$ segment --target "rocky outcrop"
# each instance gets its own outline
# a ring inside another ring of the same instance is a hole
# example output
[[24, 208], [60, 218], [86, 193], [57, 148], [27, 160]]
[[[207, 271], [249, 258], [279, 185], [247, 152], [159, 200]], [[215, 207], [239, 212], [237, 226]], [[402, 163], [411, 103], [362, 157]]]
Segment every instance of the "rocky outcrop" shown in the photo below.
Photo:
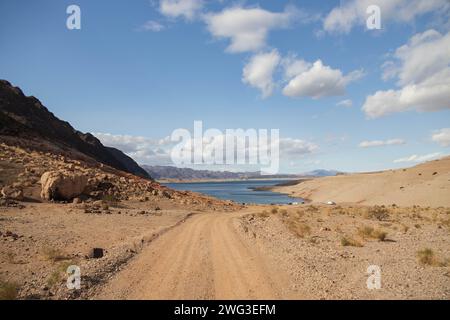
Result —
[[12, 186], [6, 186], [2, 188], [1, 193], [2, 197], [8, 199], [16, 200], [19, 201], [23, 200], [23, 192], [20, 188], [16, 188]]
[[41, 197], [46, 200], [70, 200], [82, 194], [85, 189], [87, 185], [88, 179], [86, 176], [78, 174], [68, 172], [54, 171], [50, 171], [44, 173], [41, 178]]
[[94, 136], [88, 133], [82, 133], [73, 128], [69, 123], [59, 119], [52, 113], [35, 97], [28, 97], [18, 88], [13, 86], [5, 80], [0, 80], [0, 135], [18, 137], [26, 139], [39, 139], [40, 142], [46, 141], [57, 146], [63, 150], [74, 150], [99, 162], [119, 170], [131, 173], [138, 176], [149, 179], [148, 173], [144, 170], [132, 159], [119, 150], [106, 147]]

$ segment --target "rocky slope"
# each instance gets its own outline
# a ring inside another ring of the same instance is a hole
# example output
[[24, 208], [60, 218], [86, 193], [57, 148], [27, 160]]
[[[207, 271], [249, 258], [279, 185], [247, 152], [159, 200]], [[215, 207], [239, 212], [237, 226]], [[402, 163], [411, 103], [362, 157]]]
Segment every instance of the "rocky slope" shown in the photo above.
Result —
[[19, 88], [12, 86], [7, 80], [0, 80], [0, 141], [9, 136], [18, 137], [31, 140], [40, 141], [44, 140], [60, 148], [60, 152], [67, 150], [76, 151], [108, 166], [146, 178], [150, 178], [147, 172], [140, 167], [136, 162], [119, 150], [103, 146], [99, 140], [89, 133], [82, 133], [76, 130], [67, 122], [61, 120], [54, 116], [36, 97], [26, 97]]

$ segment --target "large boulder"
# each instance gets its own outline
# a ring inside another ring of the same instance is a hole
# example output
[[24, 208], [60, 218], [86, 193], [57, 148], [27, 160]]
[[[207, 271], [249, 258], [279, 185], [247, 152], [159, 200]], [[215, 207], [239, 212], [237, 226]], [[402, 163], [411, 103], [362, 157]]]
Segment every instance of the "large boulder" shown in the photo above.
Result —
[[41, 197], [46, 200], [70, 200], [82, 194], [85, 189], [87, 185], [88, 180], [87, 176], [81, 174], [77, 174], [72, 172], [60, 171], [50, 171], [44, 173], [41, 178]]

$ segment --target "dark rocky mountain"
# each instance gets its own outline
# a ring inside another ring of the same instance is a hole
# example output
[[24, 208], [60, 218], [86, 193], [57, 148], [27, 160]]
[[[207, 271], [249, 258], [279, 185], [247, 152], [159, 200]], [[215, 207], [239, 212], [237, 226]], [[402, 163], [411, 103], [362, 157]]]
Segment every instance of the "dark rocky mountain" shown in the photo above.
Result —
[[142, 167], [155, 179], [164, 179], [187, 180], [209, 180], [218, 179], [216, 180], [225, 179], [241, 179], [259, 176], [259, 172], [239, 172], [219, 171], [201, 170], [197, 170], [189, 168], [180, 168], [172, 166], [155, 166], [143, 165]]
[[52, 113], [36, 98], [32, 96], [25, 96], [19, 88], [12, 86], [7, 80], [0, 80], [0, 136], [10, 136], [24, 139], [37, 140], [44, 140], [63, 148], [67, 148], [72, 149], [93, 159], [108, 166], [146, 178], [150, 178], [149, 174], [143, 169], [132, 159], [119, 150], [112, 148], [106, 147], [95, 137], [89, 133], [83, 133], [74, 129], [69, 123], [59, 119]]
[[165, 180], [214, 180], [237, 179], [292, 179], [306, 177], [313, 177], [334, 176], [340, 172], [333, 170], [325, 170], [321, 169], [299, 174], [289, 174], [267, 175], [263, 175], [259, 172], [239, 172], [221, 171], [199, 170], [188, 168], [180, 168], [172, 166], [157, 166], [141, 165], [154, 179]]

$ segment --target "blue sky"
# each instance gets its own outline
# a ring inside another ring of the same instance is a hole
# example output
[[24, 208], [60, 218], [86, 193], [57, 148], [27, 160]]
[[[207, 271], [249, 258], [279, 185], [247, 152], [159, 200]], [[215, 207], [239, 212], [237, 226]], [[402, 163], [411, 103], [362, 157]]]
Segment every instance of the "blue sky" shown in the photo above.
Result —
[[[205, 128], [250, 128], [279, 129], [284, 142], [281, 172], [300, 172], [321, 168], [349, 171], [366, 171], [407, 166], [450, 153], [450, 85], [449, 4], [447, 0], [339, 1], [265, 1], [119, 0], [37, 1], [5, 0], [0, 2], [0, 77], [22, 88], [26, 94], [37, 96], [57, 117], [69, 121], [76, 129], [95, 133], [106, 144], [120, 147], [140, 163], [169, 164], [167, 155], [170, 145], [165, 138], [178, 128], [192, 129], [194, 120], [202, 120]], [[380, 5], [381, 30], [367, 30], [365, 9], [369, 3]], [[68, 30], [66, 8], [73, 3], [81, 8], [81, 30]]]

